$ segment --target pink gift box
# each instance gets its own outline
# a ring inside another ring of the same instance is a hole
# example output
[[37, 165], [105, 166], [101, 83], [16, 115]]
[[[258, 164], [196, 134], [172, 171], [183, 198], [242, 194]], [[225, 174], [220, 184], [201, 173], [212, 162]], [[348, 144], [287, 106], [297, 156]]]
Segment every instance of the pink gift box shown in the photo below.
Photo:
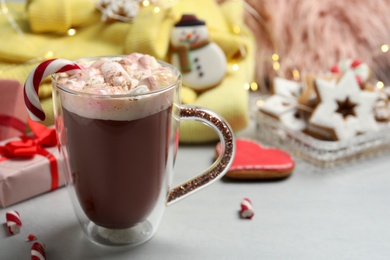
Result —
[[21, 135], [26, 129], [26, 125], [28, 114], [24, 104], [23, 95], [23, 87], [18, 81], [14, 80], [6, 80], [0, 79], [0, 140], [4, 140]]
[[[53, 173], [50, 167], [50, 163], [49, 158], [38, 154], [36, 154], [32, 157], [28, 158], [5, 158], [0, 156], [0, 207], [6, 207], [41, 194], [52, 190]], [[58, 170], [58, 182], [54, 185], [60, 187], [65, 184], [64, 171], [64, 167], [63, 162], [60, 158], [57, 145], [52, 147], [45, 147], [44, 149], [56, 158]], [[0, 146], [4, 146], [8, 142], [22, 140], [19, 138], [13, 138], [0, 142]]]

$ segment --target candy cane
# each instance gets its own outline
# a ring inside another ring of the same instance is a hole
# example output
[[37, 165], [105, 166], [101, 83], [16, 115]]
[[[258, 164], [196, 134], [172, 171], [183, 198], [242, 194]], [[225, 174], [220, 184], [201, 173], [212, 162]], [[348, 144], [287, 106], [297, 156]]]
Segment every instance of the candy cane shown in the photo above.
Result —
[[19, 213], [15, 210], [10, 211], [6, 212], [6, 217], [7, 227], [10, 234], [13, 235], [19, 233], [22, 225], [21, 219]]
[[254, 213], [251, 201], [247, 198], [244, 198], [241, 202], [241, 207], [240, 214], [242, 218], [251, 219], [254, 215]]
[[34, 242], [34, 243], [31, 248], [31, 259], [34, 260], [46, 260], [45, 248], [43, 243], [39, 242]]
[[331, 72], [337, 74], [344, 74], [347, 70], [352, 70], [355, 75], [356, 79], [360, 85], [361, 84], [362, 84], [368, 80], [370, 76], [370, 70], [369, 66], [365, 63], [364, 63], [359, 60], [345, 59], [347, 60], [342, 60], [336, 65], [335, 65], [331, 68]]
[[49, 75], [62, 72], [66, 72], [77, 69], [81, 69], [78, 65], [70, 61], [63, 59], [51, 59], [43, 62], [36, 67], [28, 76], [25, 83], [24, 88], [24, 99], [26, 107], [31, 118], [36, 121], [43, 121], [45, 118], [45, 114], [39, 101], [38, 92], [41, 81]]

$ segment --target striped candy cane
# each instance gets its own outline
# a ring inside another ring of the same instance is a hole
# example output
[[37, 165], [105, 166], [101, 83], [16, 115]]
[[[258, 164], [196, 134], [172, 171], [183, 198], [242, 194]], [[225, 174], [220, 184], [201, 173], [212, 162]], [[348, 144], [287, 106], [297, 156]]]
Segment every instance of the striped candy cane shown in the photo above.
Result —
[[71, 71], [77, 69], [81, 69], [78, 65], [68, 60], [62, 59], [52, 59], [43, 62], [36, 67], [28, 76], [25, 83], [24, 88], [24, 98], [25, 104], [29, 114], [30, 118], [36, 121], [43, 121], [46, 117], [39, 100], [38, 92], [40, 84], [46, 77], [52, 74]]
[[335, 74], [344, 74], [346, 71], [351, 70], [354, 74], [358, 83], [362, 84], [367, 81], [370, 77], [370, 70], [369, 66], [365, 63], [364, 63], [359, 60], [345, 59], [346, 60], [342, 60], [331, 68], [331, 72]]
[[253, 207], [251, 202], [248, 198], [244, 198], [241, 202], [241, 206], [240, 215], [241, 217], [247, 219], [251, 219], [254, 215]]
[[45, 248], [43, 243], [39, 242], [34, 242], [31, 248], [31, 259], [34, 260], [46, 260]]
[[10, 234], [13, 235], [19, 233], [22, 225], [21, 219], [19, 213], [15, 210], [10, 211], [6, 212], [6, 217], [7, 227]]

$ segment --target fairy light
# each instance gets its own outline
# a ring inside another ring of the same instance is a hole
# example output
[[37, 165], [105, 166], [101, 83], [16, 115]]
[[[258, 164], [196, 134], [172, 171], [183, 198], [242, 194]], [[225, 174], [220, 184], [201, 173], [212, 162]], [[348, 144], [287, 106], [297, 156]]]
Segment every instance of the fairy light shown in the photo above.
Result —
[[389, 45], [388, 44], [384, 44], [381, 46], [381, 50], [383, 53], [387, 53], [389, 50]]
[[376, 84], [376, 88], [380, 90], [384, 88], [384, 83], [382, 81], [378, 81]]
[[292, 75], [294, 80], [299, 80], [300, 78], [300, 73], [297, 69], [293, 69], [295, 70], [292, 70]]
[[256, 102], [256, 106], [260, 107], [264, 105], [264, 100], [259, 100]]
[[253, 91], [257, 91], [258, 89], [258, 84], [256, 82], [252, 82], [251, 84], [250, 82], [250, 89]]
[[142, 2], [142, 4], [144, 7], [148, 7], [150, 5], [150, 1], [146, 0]]
[[158, 13], [161, 11], [160, 7], [155, 7], [153, 10], [153, 12], [157, 14]]
[[239, 69], [239, 65], [237, 64], [233, 64], [232, 67], [233, 72], [234, 71], [238, 71]]
[[239, 26], [235, 25], [234, 27], [233, 25], [232, 31], [233, 29], [233, 33], [238, 34], [242, 33], [241, 32], [241, 28]]
[[72, 28], [68, 30], [67, 34], [70, 36], [74, 36], [75, 35], [77, 31], [74, 29]]
[[53, 51], [49, 51], [44, 55], [45, 59], [49, 59], [53, 58], [54, 54]]
[[275, 54], [272, 54], [271, 58], [273, 62], [273, 66], [272, 64], [274, 70], [276, 71], [280, 69], [279, 56], [277, 53], [273, 53]]
[[245, 83], [244, 85], [244, 89], [247, 90], [251, 89], [250, 88], [250, 84], [249, 83]]
[[276, 61], [277, 62], [273, 62], [273, 69], [276, 71], [280, 69], [280, 63]]

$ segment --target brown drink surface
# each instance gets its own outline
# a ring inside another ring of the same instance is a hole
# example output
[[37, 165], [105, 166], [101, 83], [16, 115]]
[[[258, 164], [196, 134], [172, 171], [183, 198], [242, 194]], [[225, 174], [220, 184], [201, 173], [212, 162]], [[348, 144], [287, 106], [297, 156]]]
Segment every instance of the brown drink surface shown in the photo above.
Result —
[[169, 132], [172, 106], [159, 112], [143, 118], [130, 121], [119, 121], [94, 119], [82, 117], [63, 108], [63, 118], [66, 128], [69, 162], [75, 188], [80, 204], [88, 218], [99, 226], [115, 229], [129, 228], [144, 220], [153, 209], [160, 193], [165, 175], [169, 142]]

